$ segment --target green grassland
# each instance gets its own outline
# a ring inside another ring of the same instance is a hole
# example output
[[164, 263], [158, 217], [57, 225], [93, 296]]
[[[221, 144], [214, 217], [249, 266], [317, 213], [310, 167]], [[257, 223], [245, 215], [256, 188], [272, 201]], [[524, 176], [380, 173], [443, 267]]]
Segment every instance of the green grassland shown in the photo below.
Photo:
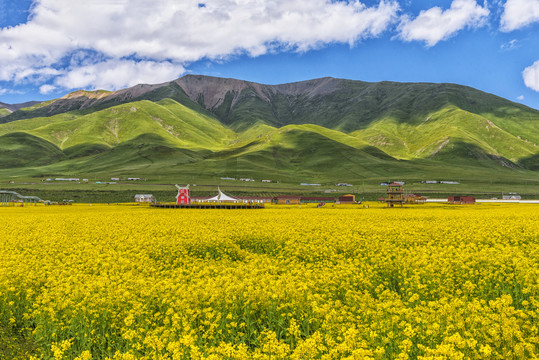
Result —
[[[137, 97], [127, 91], [115, 97], [104, 91], [90, 92], [78, 91], [61, 99], [35, 105], [4, 117], [0, 129], [0, 181], [6, 184], [9, 179], [17, 183], [38, 183], [48, 177], [74, 177], [108, 181], [112, 177], [138, 177], [146, 179], [145, 184], [197, 183], [201, 185], [216, 186], [222, 183], [221, 177], [248, 177], [257, 180], [256, 186], [242, 182], [236, 190], [250, 192], [256, 187], [255, 192], [273, 191], [270, 184], [261, 184], [260, 179], [269, 179], [279, 184], [276, 191], [311, 191], [297, 186], [301, 181], [326, 185], [342, 182], [371, 187], [366, 193], [373, 193], [380, 182], [402, 180], [414, 185], [426, 180], [451, 180], [461, 182], [460, 192], [491, 193], [516, 190], [534, 195], [539, 181], [539, 111], [470, 88], [449, 84], [425, 84], [367, 83], [333, 79], [324, 79], [282, 87], [257, 88], [248, 84], [239, 92], [227, 91], [222, 101], [212, 108], [204, 108], [204, 97], [212, 94], [202, 92], [192, 100], [177, 82], [155, 87]], [[441, 193], [454, 190], [438, 186], [435, 190]], [[202, 79], [220, 85], [219, 79]], [[422, 183], [417, 190], [430, 191]]]
[[5, 108], [0, 108], [0, 117], [3, 117], [8, 115], [12, 113], [7, 109]]

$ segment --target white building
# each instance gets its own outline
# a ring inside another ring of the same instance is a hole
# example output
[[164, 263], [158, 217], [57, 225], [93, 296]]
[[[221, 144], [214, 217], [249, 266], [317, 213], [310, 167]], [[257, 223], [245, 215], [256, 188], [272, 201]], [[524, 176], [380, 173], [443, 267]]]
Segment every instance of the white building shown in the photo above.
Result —
[[134, 200], [136, 202], [155, 202], [155, 199], [153, 195], [151, 194], [136, 194]]

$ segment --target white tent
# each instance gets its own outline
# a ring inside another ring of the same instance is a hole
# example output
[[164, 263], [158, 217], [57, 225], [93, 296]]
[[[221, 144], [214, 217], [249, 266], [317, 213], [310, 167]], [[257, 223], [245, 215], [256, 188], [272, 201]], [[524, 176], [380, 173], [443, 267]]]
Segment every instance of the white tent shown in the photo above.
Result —
[[229, 196], [224, 193], [218, 187], [218, 194], [214, 197], [208, 199], [202, 200], [200, 201], [203, 202], [217, 202], [221, 203], [222, 202], [233, 203], [237, 203], [244, 202], [243, 200], [239, 199]]

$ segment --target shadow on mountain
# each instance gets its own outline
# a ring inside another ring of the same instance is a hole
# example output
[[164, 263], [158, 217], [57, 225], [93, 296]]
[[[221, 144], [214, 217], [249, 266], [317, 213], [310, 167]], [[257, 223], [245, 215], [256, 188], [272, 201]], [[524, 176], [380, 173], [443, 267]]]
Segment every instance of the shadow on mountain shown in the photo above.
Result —
[[358, 149], [328, 138], [318, 133], [297, 129], [293, 129], [274, 135], [270, 141], [256, 141], [231, 151], [224, 151], [216, 153], [207, 160], [210, 161], [221, 161], [228, 175], [264, 172], [269, 174], [284, 173], [296, 176], [316, 177], [322, 174], [330, 174], [336, 177], [365, 177], [375, 175], [383, 175], [396, 168], [406, 168], [406, 163], [395, 159], [378, 149], [370, 146]]
[[529, 170], [535, 171], [539, 171], [539, 154], [538, 154], [522, 159], [519, 161], [519, 165]]
[[80, 144], [64, 149], [63, 151], [66, 156], [70, 159], [91, 156], [100, 154], [111, 150], [109, 146], [102, 144]]
[[27, 133], [15, 132], [0, 136], [0, 167], [8, 168], [34, 166], [41, 166], [51, 164], [66, 159], [64, 153], [55, 145], [45, 140]]
[[504, 167], [512, 169], [516, 169], [520, 167], [508, 159], [503, 157], [490, 154], [480, 147], [474, 144], [460, 141], [456, 141], [448, 144], [441, 150], [431, 157], [431, 159], [444, 162], [450, 164], [465, 166], [497, 167]]
[[186, 164], [201, 161], [204, 157], [206, 151], [195, 151], [176, 147], [158, 135], [152, 134], [143, 134], [135, 138], [122, 143], [117, 146], [88, 159], [84, 163], [84, 167], [95, 171], [102, 170], [109, 170], [113, 171], [117, 170], [135, 168], [142, 168], [158, 166], [162, 163], [179, 164]]

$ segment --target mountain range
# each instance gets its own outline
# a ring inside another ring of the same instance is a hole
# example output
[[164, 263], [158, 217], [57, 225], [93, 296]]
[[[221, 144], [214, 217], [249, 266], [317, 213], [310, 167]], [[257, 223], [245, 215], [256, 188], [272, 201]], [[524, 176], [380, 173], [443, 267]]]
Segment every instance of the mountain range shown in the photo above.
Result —
[[155, 85], [140, 85], [117, 91], [76, 91], [54, 100], [13, 105], [0, 103], [0, 177], [67, 175], [71, 174], [136, 175], [147, 177], [190, 178], [224, 176], [266, 178], [285, 181], [309, 180], [324, 181], [382, 178], [427, 178], [431, 177], [462, 178], [488, 177], [497, 174], [518, 178], [537, 178], [539, 167], [539, 111], [472, 88], [453, 84], [379, 82], [375, 83], [331, 78], [324, 78], [279, 85], [266, 85], [246, 81], [195, 75], [188, 75], [174, 81]]

